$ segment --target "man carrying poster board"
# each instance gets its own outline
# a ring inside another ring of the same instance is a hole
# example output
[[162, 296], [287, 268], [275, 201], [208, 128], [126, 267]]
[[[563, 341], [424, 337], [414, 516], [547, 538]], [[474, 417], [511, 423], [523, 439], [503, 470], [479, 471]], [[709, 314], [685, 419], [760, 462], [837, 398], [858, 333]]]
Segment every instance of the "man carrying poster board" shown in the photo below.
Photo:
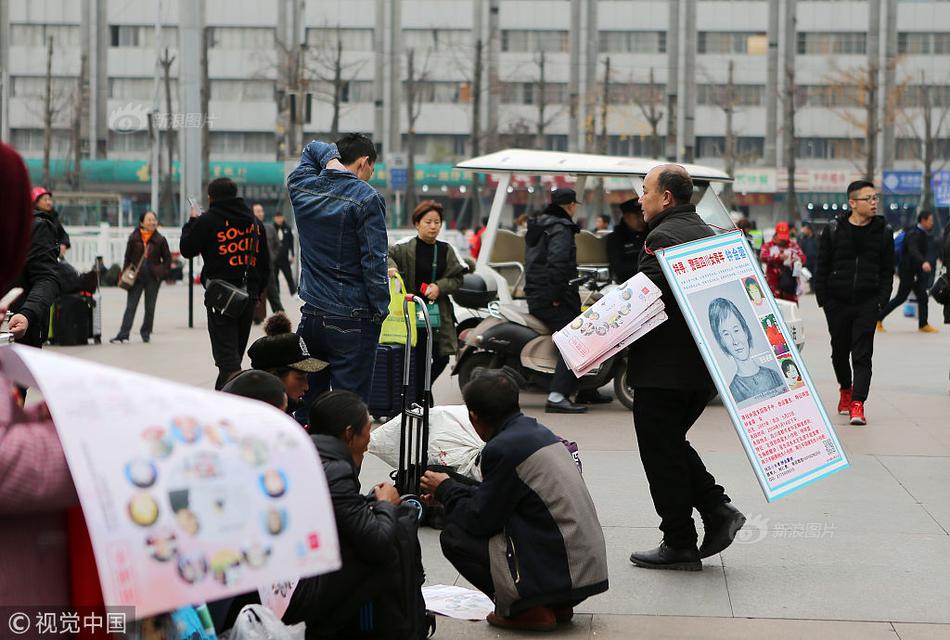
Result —
[[[712, 380], [654, 252], [661, 249], [714, 235], [690, 202], [693, 191], [693, 181], [682, 166], [670, 164], [656, 167], [646, 175], [640, 201], [649, 230], [638, 268], [660, 288], [669, 319], [630, 346], [628, 380], [634, 391], [633, 415], [640, 454], [664, 537], [658, 548], [631, 554], [630, 561], [641, 568], [701, 571], [701, 559], [720, 552], [730, 545], [745, 519], [705, 467], [700, 457], [686, 439], [687, 432], [700, 416], [715, 392]], [[692, 515], [694, 507], [699, 511], [705, 526], [705, 534], [701, 547], [697, 548], [697, 534]]]

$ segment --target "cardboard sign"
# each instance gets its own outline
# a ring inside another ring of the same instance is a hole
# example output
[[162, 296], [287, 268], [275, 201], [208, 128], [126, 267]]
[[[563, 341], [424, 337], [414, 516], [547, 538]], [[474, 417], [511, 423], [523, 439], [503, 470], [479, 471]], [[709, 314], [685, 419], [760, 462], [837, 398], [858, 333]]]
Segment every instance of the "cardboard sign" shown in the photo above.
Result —
[[847, 459], [789, 331], [751, 251], [739, 230], [657, 251], [657, 257], [728, 412], [767, 500], [772, 501], [848, 466]]

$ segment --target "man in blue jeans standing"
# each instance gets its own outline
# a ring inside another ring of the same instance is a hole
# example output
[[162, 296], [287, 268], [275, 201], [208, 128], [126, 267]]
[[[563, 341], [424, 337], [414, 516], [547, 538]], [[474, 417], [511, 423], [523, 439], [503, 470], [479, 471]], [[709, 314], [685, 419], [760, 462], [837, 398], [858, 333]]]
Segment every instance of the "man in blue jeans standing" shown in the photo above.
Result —
[[381, 325], [387, 314], [390, 297], [387, 275], [388, 242], [384, 199], [369, 183], [377, 156], [372, 140], [360, 134], [346, 134], [334, 144], [313, 141], [305, 148], [298, 166], [289, 176], [287, 183], [300, 238], [301, 277], [299, 294], [304, 303], [298, 333], [305, 341], [311, 355], [330, 364], [326, 369], [309, 375], [309, 390], [294, 417], [305, 425], [312, 401], [330, 388], [355, 392], [365, 399], [369, 394]]

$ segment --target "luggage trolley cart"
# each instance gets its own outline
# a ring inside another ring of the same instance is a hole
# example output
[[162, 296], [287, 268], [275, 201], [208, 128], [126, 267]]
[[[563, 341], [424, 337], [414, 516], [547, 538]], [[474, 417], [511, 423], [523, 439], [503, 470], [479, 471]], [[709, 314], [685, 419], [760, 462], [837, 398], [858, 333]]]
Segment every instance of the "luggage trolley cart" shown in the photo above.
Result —
[[420, 498], [420, 480], [428, 464], [429, 410], [431, 403], [431, 368], [433, 349], [433, 340], [431, 323], [425, 301], [421, 298], [412, 294], [406, 294], [403, 300], [403, 308], [407, 331], [407, 336], [411, 335], [411, 323], [416, 321], [415, 315], [409, 313], [410, 302], [417, 304], [417, 313], [424, 321], [427, 335], [426, 340], [426, 363], [421, 407], [418, 402], [409, 402], [410, 394], [414, 394], [410, 388], [411, 348], [411, 340], [406, 340], [403, 364], [402, 391], [402, 409], [400, 433], [399, 465], [395, 475], [395, 485], [404, 502], [418, 507], [420, 520], [426, 510]]

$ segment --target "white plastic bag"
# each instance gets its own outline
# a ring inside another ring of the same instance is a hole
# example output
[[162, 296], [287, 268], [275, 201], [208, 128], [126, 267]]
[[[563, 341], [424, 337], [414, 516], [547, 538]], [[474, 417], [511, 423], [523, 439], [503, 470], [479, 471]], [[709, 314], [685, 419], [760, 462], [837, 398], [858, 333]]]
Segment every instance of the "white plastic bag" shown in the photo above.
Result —
[[[468, 417], [467, 408], [463, 405], [445, 405], [433, 407], [429, 413], [429, 440], [428, 463], [450, 467], [459, 474], [481, 481], [481, 475], [479, 467], [480, 454], [484, 444], [474, 429]], [[393, 467], [398, 467], [400, 438], [401, 416], [397, 416], [371, 432], [369, 451]]]
[[272, 611], [261, 605], [246, 605], [239, 613], [234, 625], [226, 640], [305, 640], [305, 623], [299, 623], [292, 626], [285, 625]]

